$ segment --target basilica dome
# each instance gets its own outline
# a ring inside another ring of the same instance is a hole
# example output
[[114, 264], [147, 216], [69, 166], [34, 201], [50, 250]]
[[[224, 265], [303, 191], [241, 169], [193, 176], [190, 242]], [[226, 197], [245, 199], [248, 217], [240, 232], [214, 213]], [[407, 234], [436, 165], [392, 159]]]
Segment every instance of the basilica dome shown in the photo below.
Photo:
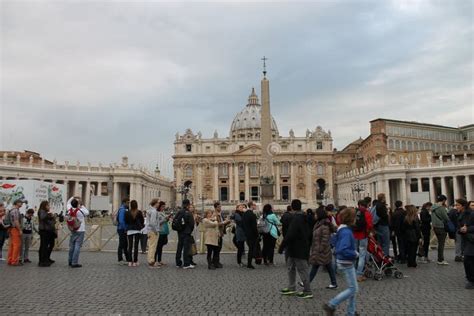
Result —
[[[261, 111], [262, 107], [259, 103], [259, 99], [255, 92], [254, 88], [252, 88], [252, 92], [248, 99], [248, 103], [244, 109], [236, 115], [232, 123], [231, 127], [230, 134], [232, 138], [245, 138], [247, 135], [247, 138], [260, 138], [261, 120]], [[272, 135], [278, 135], [278, 131], [276, 123], [272, 116]]]

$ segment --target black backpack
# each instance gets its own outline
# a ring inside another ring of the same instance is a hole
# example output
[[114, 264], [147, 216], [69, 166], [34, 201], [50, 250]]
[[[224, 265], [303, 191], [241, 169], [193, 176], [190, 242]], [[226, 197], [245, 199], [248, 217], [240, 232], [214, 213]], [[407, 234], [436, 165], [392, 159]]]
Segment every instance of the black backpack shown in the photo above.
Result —
[[356, 210], [356, 219], [355, 224], [353, 228], [354, 231], [359, 232], [365, 231], [367, 226], [365, 215], [365, 212], [360, 210], [358, 207]]
[[172, 225], [172, 229], [178, 232], [180, 232], [183, 230], [184, 230], [185, 225], [184, 220], [184, 212], [178, 212], [174, 218], [173, 217]]

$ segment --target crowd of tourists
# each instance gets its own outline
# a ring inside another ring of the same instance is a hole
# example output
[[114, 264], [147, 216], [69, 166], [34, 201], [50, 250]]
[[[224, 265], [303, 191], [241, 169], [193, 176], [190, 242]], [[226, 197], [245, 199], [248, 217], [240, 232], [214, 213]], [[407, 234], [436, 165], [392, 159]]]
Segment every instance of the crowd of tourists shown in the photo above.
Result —
[[[466, 282], [465, 289], [474, 289], [474, 202], [456, 198], [454, 208], [448, 210], [446, 195], [439, 195], [435, 204], [428, 202], [419, 209], [412, 205], [403, 205], [402, 201], [396, 201], [393, 212], [387, 205], [385, 195], [381, 192], [374, 201], [369, 197], [360, 200], [356, 208], [341, 206], [337, 209], [332, 205], [320, 205], [314, 212], [310, 209], [303, 211], [301, 200], [294, 199], [280, 218], [269, 203], [264, 205], [260, 216], [254, 201], [238, 204], [232, 214], [225, 214], [219, 202], [200, 215], [189, 200], [185, 199], [177, 213], [165, 214], [166, 203], [157, 199], [152, 200], [147, 210], [139, 210], [137, 201], [124, 198], [119, 209], [112, 213], [112, 222], [116, 225], [119, 242], [117, 254], [118, 264], [133, 267], [139, 266], [138, 252], [147, 253], [146, 265], [152, 269], [164, 268], [163, 254], [171, 229], [177, 232], [177, 246], [174, 265], [181, 269], [193, 269], [197, 266], [192, 257], [198, 252], [194, 234], [197, 226], [201, 225], [200, 229], [207, 251], [207, 269], [212, 270], [223, 268], [220, 255], [225, 234], [232, 234], [232, 240], [237, 250], [236, 260], [239, 267], [255, 270], [255, 264], [274, 265], [275, 250], [284, 255], [288, 274], [288, 286], [281, 290], [281, 295], [312, 298], [311, 284], [321, 266], [328, 272], [330, 283], [326, 289], [338, 289], [336, 270], [344, 275], [347, 288], [322, 306], [328, 315], [333, 315], [336, 309], [343, 301], [348, 300], [348, 315], [356, 315], [356, 295], [359, 283], [365, 281], [368, 258], [368, 241], [374, 238], [386, 257], [390, 257], [399, 264], [406, 264], [408, 268], [417, 268], [419, 263], [430, 263], [429, 251], [432, 230], [437, 238], [437, 254], [436, 263], [441, 266], [449, 265], [444, 256], [444, 248], [447, 238], [453, 239], [455, 244], [455, 262], [464, 262]], [[10, 238], [7, 263], [11, 266], [20, 266], [31, 262], [29, 254], [33, 233], [38, 233], [40, 238], [38, 267], [49, 267], [55, 262], [50, 258], [57, 236], [57, 216], [51, 212], [48, 201], [43, 201], [38, 210], [38, 228], [33, 220], [34, 210], [28, 209], [24, 215], [20, 214], [22, 200], [16, 200], [8, 213], [0, 202], [0, 261], [5, 240]], [[72, 197], [67, 203], [67, 209], [64, 220], [70, 231], [68, 263], [71, 268], [80, 268], [79, 257], [86, 229], [85, 220], [89, 212], [78, 197]], [[296, 272], [301, 281], [297, 283]], [[246, 253], [246, 264], [242, 260]], [[276, 247], [278, 239], [281, 243]]]

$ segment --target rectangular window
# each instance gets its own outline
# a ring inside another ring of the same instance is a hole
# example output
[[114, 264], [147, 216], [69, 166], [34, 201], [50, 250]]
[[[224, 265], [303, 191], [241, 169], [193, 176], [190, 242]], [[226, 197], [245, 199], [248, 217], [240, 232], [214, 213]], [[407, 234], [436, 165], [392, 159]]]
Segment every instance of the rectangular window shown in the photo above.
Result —
[[302, 145], [298, 145], [298, 147], [297, 145], [298, 151], [302, 151], [303, 148]]
[[239, 164], [239, 176], [245, 176], [245, 166], [243, 164]]
[[259, 187], [257, 186], [252, 186], [251, 189], [251, 199], [254, 201], [258, 201], [259, 199]]
[[281, 189], [281, 199], [284, 200], [288, 201], [290, 199], [289, 192], [289, 186], [282, 186]]
[[219, 164], [219, 176], [222, 177], [227, 177], [228, 175], [228, 165], [224, 163], [225, 164]]
[[220, 148], [221, 151], [226, 151], [227, 150], [227, 146], [225, 145], [221, 145]]
[[257, 177], [259, 176], [259, 172], [257, 163], [252, 163], [249, 165], [249, 169], [250, 177]]
[[192, 145], [190, 144], [186, 144], [185, 147], [186, 152], [192, 152]]
[[206, 153], [210, 153], [211, 147], [210, 146], [206, 146]]
[[228, 201], [228, 188], [226, 187], [221, 187], [220, 190], [220, 195], [219, 200], [222, 201]]
[[317, 142], [316, 145], [317, 150], [322, 150], [323, 148], [323, 143], [321, 142]]
[[281, 164], [281, 175], [285, 176], [289, 175], [289, 163], [286, 162]]

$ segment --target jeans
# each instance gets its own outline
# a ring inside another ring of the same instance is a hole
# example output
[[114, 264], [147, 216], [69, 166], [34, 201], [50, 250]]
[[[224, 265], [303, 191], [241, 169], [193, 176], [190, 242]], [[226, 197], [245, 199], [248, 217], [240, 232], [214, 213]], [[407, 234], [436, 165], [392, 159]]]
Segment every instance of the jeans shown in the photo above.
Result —
[[390, 246], [390, 231], [388, 226], [384, 225], [380, 225], [376, 226], [376, 234], [377, 240], [380, 244], [384, 253], [385, 256], [389, 256], [390, 254], [389, 250]]
[[191, 265], [192, 259], [192, 257], [190, 253], [191, 251], [191, 235], [189, 234], [182, 233], [178, 233], [178, 242], [176, 254], [175, 258], [177, 267], [178, 266], [182, 266], [184, 264], [185, 267]]
[[[330, 279], [331, 285], [337, 286], [336, 276], [333, 267], [332, 263], [328, 263], [330, 264], [325, 265], [325, 267], [328, 272]], [[312, 265], [309, 276], [309, 282], [311, 283], [314, 279], [319, 269], [320, 265]]]
[[444, 228], [439, 228], [435, 227], [434, 230], [436, 236], [438, 241], [438, 257], [437, 261], [439, 262], [443, 262], [444, 260], [444, 252], [445, 242], [447, 234]]
[[367, 251], [368, 240], [367, 238], [359, 240], [356, 240], [356, 246], [358, 249], [359, 254], [359, 258], [357, 264], [357, 275], [360, 276], [364, 274], [364, 270], [366, 261]]
[[311, 293], [309, 278], [308, 267], [308, 261], [304, 259], [300, 259], [291, 257], [288, 257], [287, 264], [289, 283], [288, 287], [291, 291], [296, 289], [296, 272], [298, 272], [300, 278], [303, 283], [304, 289], [304, 293]]
[[424, 257], [428, 259], [430, 241], [431, 233], [431, 231], [429, 230], [422, 230], [423, 240], [423, 245]]
[[255, 239], [247, 239], [248, 250], [247, 261], [248, 262], [247, 265], [250, 266], [252, 265], [252, 259], [255, 258], [256, 252], [256, 245], [258, 241]]
[[23, 233], [22, 235], [22, 239], [20, 256], [20, 260], [22, 261], [28, 259], [29, 261], [29, 249], [32, 242], [33, 236], [33, 234], [27, 234]]
[[128, 255], [128, 242], [126, 230], [119, 229], [121, 230], [117, 230], [117, 232], [119, 236], [118, 255], [118, 262], [123, 261], [123, 257], [124, 255], [127, 261]]
[[74, 265], [78, 264], [80, 252], [84, 239], [85, 232], [79, 232], [75, 231], [77, 232], [72, 232], [70, 236], [69, 247], [69, 256], [68, 261], [70, 265]]
[[51, 253], [54, 247], [55, 237], [56, 239], [56, 233], [53, 231], [52, 231], [43, 230], [39, 231], [40, 238], [39, 259], [39, 263], [49, 263]]
[[[128, 246], [127, 257], [128, 255], [127, 261], [130, 262], [136, 263], [138, 260], [138, 248], [141, 236], [142, 235], [138, 233], [136, 234], [128, 235]], [[133, 259], [132, 256], [132, 250], [133, 252]]]
[[8, 234], [6, 230], [0, 230], [0, 258], [4, 258], [3, 257], [2, 253], [4, 244], [6, 239], [8, 238]]
[[329, 301], [328, 305], [333, 308], [335, 308], [339, 305], [345, 300], [349, 300], [347, 311], [347, 315], [355, 315], [356, 309], [356, 294], [358, 291], [358, 287], [354, 265], [344, 265], [338, 264], [338, 269], [343, 272], [345, 277], [348, 288], [343, 291]]
[[464, 239], [463, 239], [461, 234], [457, 233], [456, 232], [455, 247], [455, 256], [458, 257], [462, 257], [464, 254], [464, 250], [465, 244]]
[[242, 257], [245, 251], [245, 241], [237, 241], [236, 237], [234, 235], [233, 242], [237, 249], [237, 263], [240, 264], [242, 263]]
[[162, 258], [163, 248], [168, 242], [168, 235], [163, 234], [162, 236], [160, 233], [158, 240], [158, 242], [156, 246], [155, 258], [155, 262], [161, 262]]

